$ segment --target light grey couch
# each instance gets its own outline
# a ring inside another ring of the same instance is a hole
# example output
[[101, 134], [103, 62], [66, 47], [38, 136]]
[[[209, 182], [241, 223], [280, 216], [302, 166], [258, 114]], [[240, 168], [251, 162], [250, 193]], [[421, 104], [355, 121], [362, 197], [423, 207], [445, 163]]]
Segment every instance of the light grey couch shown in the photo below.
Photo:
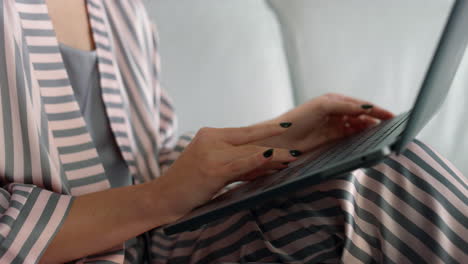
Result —
[[[174, 99], [179, 117], [180, 131], [196, 130], [202, 126], [213, 126], [217, 127], [246, 125], [273, 117], [311, 98], [327, 92], [338, 92], [370, 100], [386, 107], [397, 113], [408, 109], [413, 102], [452, 2], [448, 0], [379, 1], [369, 0], [209, 0], [147, 0], [148, 10], [159, 28], [162, 63], [162, 82]], [[453, 162], [464, 174], [468, 174], [468, 59], [466, 54], [450, 93], [440, 112], [418, 137], [427, 142]]]

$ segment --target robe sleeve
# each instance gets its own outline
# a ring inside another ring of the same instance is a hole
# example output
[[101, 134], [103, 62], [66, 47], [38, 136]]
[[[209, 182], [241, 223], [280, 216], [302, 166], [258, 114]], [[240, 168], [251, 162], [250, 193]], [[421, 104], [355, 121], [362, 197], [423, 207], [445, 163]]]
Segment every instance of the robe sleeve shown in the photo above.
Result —
[[0, 263], [37, 263], [47, 247], [61, 226], [71, 206], [73, 200], [72, 196], [59, 194], [31, 185], [12, 183], [0, 188]]
[[[31, 184], [18, 183], [23, 180], [21, 169], [26, 162], [22, 161], [21, 153], [29, 159], [38, 158], [33, 155], [27, 156], [32, 152], [29, 142], [32, 133], [27, 133], [35, 128], [29, 126], [29, 120], [36, 114], [25, 113], [32, 108], [27, 108], [22, 100], [26, 98], [25, 86], [23, 82], [27, 80], [31, 81], [29, 73], [22, 71], [26, 59], [22, 56], [23, 48], [17, 41], [22, 38], [15, 1], [8, 1], [0, 0], [0, 86], [1, 136], [2, 157], [0, 159], [0, 263], [37, 263], [45, 250], [61, 226], [71, 206], [73, 200], [72, 196], [56, 193]], [[23, 149], [18, 151], [19, 155], [12, 150], [15, 146]], [[24, 0], [17, 4], [27, 8]], [[29, 165], [29, 176], [32, 170]], [[21, 133], [17, 136], [13, 133]], [[5, 169], [7, 163], [9, 168]]]

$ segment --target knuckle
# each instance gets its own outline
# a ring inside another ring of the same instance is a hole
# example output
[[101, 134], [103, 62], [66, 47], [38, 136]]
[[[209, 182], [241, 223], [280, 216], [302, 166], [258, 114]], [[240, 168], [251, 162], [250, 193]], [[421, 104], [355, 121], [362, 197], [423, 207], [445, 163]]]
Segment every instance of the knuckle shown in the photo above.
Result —
[[327, 110], [327, 105], [324, 101], [320, 101], [317, 105], [317, 110], [320, 112], [327, 112], [328, 108]]
[[212, 135], [215, 129], [210, 127], [201, 127], [203, 128], [199, 129], [196, 135], [197, 138], [204, 138], [210, 135]]
[[200, 128], [198, 132], [200, 134], [204, 134], [209, 133], [214, 129], [210, 127], [203, 127], [201, 128]]

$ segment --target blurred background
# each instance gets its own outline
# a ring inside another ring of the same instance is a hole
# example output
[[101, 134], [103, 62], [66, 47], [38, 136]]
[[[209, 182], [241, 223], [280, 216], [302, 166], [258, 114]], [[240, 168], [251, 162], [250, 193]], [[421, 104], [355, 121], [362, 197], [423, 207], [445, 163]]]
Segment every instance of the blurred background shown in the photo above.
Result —
[[[235, 0], [146, 0], [148, 12], [158, 27], [162, 62], [162, 84], [169, 92], [174, 101], [179, 119], [179, 132], [194, 131], [203, 126], [219, 127], [248, 125], [274, 117], [312, 98], [328, 92], [336, 92], [361, 98], [377, 103], [397, 113], [408, 110], [413, 103], [449, 12], [453, 0], [396, 0], [390, 1], [376, 0]], [[421, 133], [418, 138], [428, 143], [454, 163], [464, 174], [468, 176], [468, 55], [465, 55], [449, 95], [438, 114]]]

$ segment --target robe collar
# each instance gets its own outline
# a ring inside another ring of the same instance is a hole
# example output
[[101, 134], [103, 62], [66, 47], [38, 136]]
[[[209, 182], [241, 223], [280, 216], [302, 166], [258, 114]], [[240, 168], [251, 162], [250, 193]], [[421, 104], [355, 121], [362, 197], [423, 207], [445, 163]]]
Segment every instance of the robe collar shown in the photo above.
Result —
[[[49, 129], [52, 130], [53, 137], [52, 141], [57, 149], [72, 195], [80, 195], [110, 188], [110, 184], [91, 138], [73, 91], [68, 74], [66, 71], [54, 29], [44, 0], [15, 0], [15, 4], [21, 23], [24, 39], [28, 48], [33, 73], [37, 80], [43, 106], [45, 110]], [[128, 166], [133, 177], [136, 173], [133, 137], [129, 119], [128, 97], [125, 91], [115, 55], [109, 21], [102, 0], [87, 0], [88, 21], [90, 25], [98, 59], [98, 68], [103, 101], [112, 132], [122, 155]], [[84, 144], [93, 144], [93, 147], [82, 151], [72, 151], [68, 145], [79, 145], [80, 141]], [[59, 138], [53, 130], [67, 131], [67, 129], [71, 131], [76, 128], [85, 131], [79, 135], [62, 133]], [[85, 164], [94, 161], [93, 165], [79, 168], [80, 163]]]

